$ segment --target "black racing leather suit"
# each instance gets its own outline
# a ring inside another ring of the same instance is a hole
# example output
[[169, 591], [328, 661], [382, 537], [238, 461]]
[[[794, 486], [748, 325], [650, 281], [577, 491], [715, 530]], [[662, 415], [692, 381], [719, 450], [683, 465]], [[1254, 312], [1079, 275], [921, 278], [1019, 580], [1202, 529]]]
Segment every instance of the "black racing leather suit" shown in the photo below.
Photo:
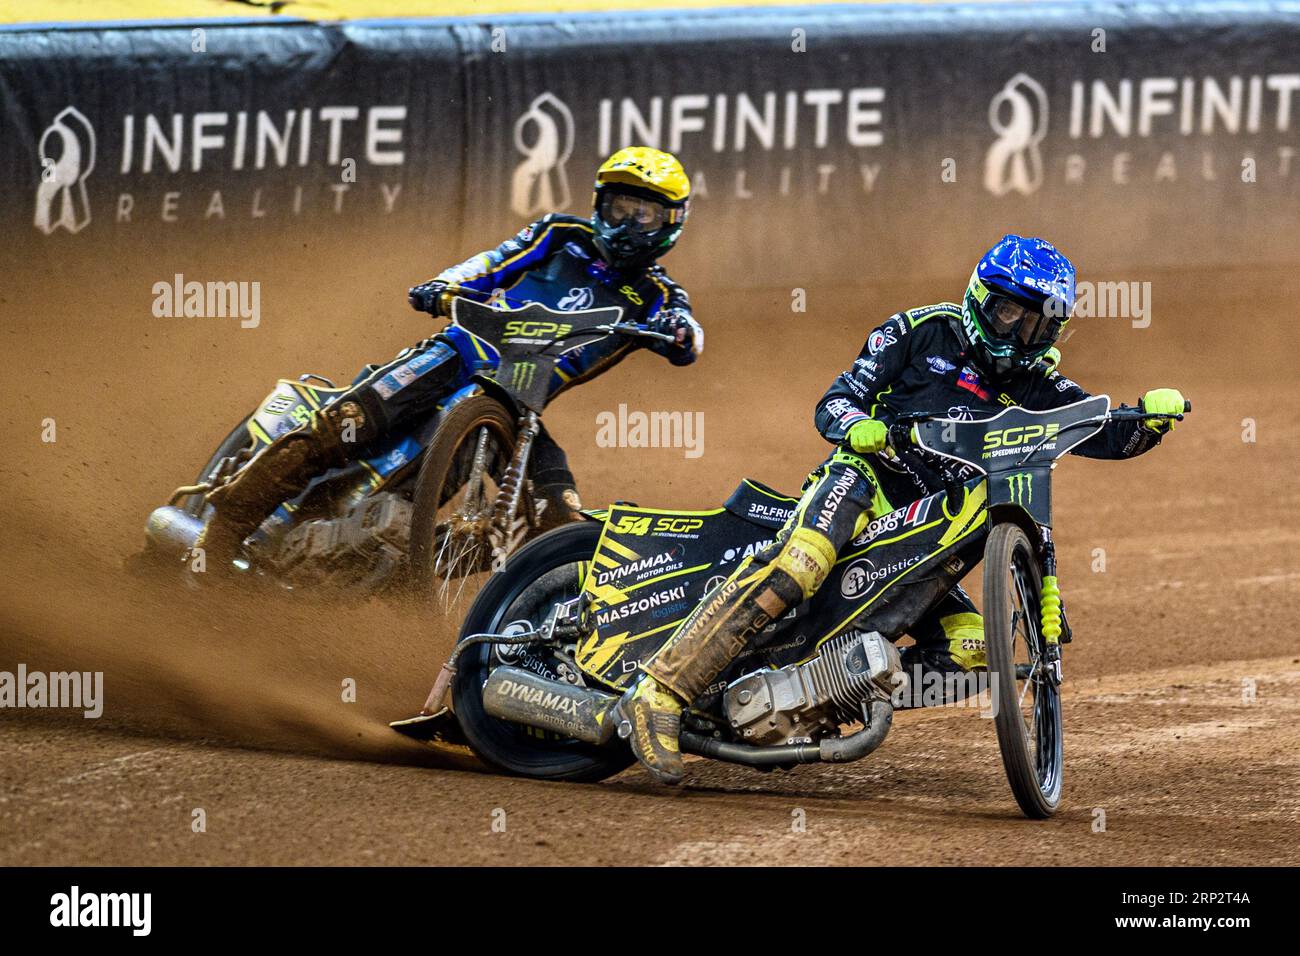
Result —
[[[858, 454], [847, 445], [848, 430], [857, 422], [868, 417], [892, 426], [904, 412], [946, 413], [953, 417], [987, 417], [1012, 404], [1039, 411], [1090, 398], [1089, 393], [1055, 369], [1054, 364], [1042, 361], [1023, 371], [993, 383], [972, 362], [961, 329], [960, 305], [947, 302], [897, 313], [871, 333], [852, 367], [839, 375], [815, 408], [815, 424], [822, 436], [840, 447], [811, 477], [806, 488], [814, 497], [805, 514], [823, 514], [820, 488], [829, 496], [851, 482], [845, 501], [831, 500], [834, 512], [827, 535], [838, 552], [852, 537], [865, 512], [872, 519], [941, 489], [935, 458], [920, 450], [913, 451], [922, 464], [918, 469], [886, 453]], [[916, 645], [903, 651], [904, 665], [909, 669], [950, 671], [983, 665], [982, 624], [969, 597], [958, 587], [912, 629]], [[1072, 450], [1072, 454], [1105, 459], [1130, 458], [1144, 453], [1160, 443], [1160, 436], [1132, 421], [1111, 421], [1095, 435]], [[974, 470], [958, 469], [962, 479], [972, 477]]]
[[[952, 302], [899, 312], [871, 333], [852, 367], [839, 376], [816, 407], [815, 422], [819, 432], [833, 444], [846, 444], [848, 429], [862, 418], [873, 418], [892, 426], [901, 412], [948, 413], [951, 417], [986, 417], [1014, 404], [1036, 411], [1058, 407], [1090, 398], [1090, 394], [1045, 361], [995, 384], [978, 371], [968, 355], [960, 328], [960, 306]], [[1111, 421], [1095, 436], [1073, 449], [1072, 454], [1105, 459], [1127, 458], [1142, 454], [1158, 444], [1161, 436], [1132, 421]], [[895, 494], [922, 496], [940, 490], [925, 483], [895, 460], [880, 453], [869, 457], [887, 474], [902, 476], [907, 483], [891, 481]]]
[[[904, 412], [946, 413], [955, 416], [988, 417], [1007, 404], [1041, 410], [1083, 400], [1087, 393], [1044, 361], [995, 384], [987, 380], [970, 359], [961, 329], [959, 307], [949, 302], [899, 313], [872, 332], [853, 367], [840, 375], [815, 408], [815, 422], [822, 435], [837, 446], [828, 459], [809, 475], [796, 508], [771, 545], [744, 561], [700, 603], [642, 669], [660, 686], [684, 701], [693, 701], [764, 626], [823, 587], [841, 551], [873, 520], [942, 490], [942, 479], [923, 457], [911, 468], [885, 454], [858, 454], [847, 443], [848, 430], [857, 422], [872, 418], [890, 425]], [[925, 706], [928, 678], [987, 667], [982, 619], [966, 594], [957, 586], [908, 629], [916, 643], [901, 652], [913, 694], [900, 693], [899, 706]], [[1159, 437], [1134, 422], [1112, 422], [1072, 453], [1107, 458], [1134, 457], [1159, 444]]]

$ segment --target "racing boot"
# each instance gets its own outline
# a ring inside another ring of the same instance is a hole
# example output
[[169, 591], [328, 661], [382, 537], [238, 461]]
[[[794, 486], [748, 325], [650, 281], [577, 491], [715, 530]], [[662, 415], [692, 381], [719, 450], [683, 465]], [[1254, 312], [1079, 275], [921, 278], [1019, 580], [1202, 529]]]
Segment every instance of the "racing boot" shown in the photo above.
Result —
[[534, 483], [534, 504], [538, 519], [537, 530], [539, 534], [581, 519], [581, 501], [571, 480], [541, 485]]
[[581, 503], [576, 490], [576, 482], [564, 452], [544, 428], [538, 435], [534, 446], [530, 472], [533, 490], [535, 511], [537, 518], [537, 533], [542, 533], [580, 519]]
[[281, 436], [260, 452], [230, 480], [207, 494], [205, 500], [215, 511], [192, 547], [203, 550], [205, 567], [221, 578], [230, 573], [243, 543], [278, 505], [300, 493], [314, 477], [349, 460], [349, 446], [361, 447], [374, 429], [369, 415], [356, 400], [342, 400], [312, 415], [308, 423]]
[[835, 560], [835, 549], [829, 539], [814, 530], [800, 527], [781, 543], [774, 558], [763, 555], [746, 561], [722, 584], [708, 594], [661, 649], [642, 668], [647, 676], [631, 689], [618, 705], [621, 735], [628, 736], [635, 756], [657, 779], [672, 785], [680, 782], [684, 774], [677, 740], [682, 707], [698, 698], [759, 631], [816, 592]]
[[951, 678], [987, 669], [986, 646], [981, 614], [973, 611], [960, 611], [938, 618], [938, 628], [927, 628], [914, 636], [916, 643], [901, 650], [903, 668], [909, 679], [907, 689], [895, 698], [895, 707], [901, 709], [953, 704], [980, 690], [974, 681], [956, 680]]
[[647, 674], [643, 676], [624, 696], [615, 709], [615, 720], [619, 722], [619, 735], [628, 738], [634, 754], [646, 769], [659, 781], [671, 785], [679, 784], [685, 775], [679, 747], [680, 723], [683, 704], [674, 694], [659, 686], [655, 679]]

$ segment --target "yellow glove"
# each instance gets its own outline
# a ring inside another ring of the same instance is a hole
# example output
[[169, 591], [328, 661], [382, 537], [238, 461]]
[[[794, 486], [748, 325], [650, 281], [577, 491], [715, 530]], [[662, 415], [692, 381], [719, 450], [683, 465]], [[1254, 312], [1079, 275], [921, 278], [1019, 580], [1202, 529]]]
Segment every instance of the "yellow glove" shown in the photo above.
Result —
[[[1143, 397], [1142, 406], [1145, 412], [1161, 414], [1180, 414], [1184, 412], [1185, 400], [1180, 391], [1170, 388], [1161, 388], [1148, 391]], [[1145, 420], [1144, 426], [1158, 434], [1174, 430], [1174, 420], [1167, 418]]]
[[847, 434], [847, 439], [854, 452], [865, 453], [878, 452], [886, 447], [888, 439], [888, 430], [886, 425], [882, 422], [870, 418], [860, 420], [851, 426]]

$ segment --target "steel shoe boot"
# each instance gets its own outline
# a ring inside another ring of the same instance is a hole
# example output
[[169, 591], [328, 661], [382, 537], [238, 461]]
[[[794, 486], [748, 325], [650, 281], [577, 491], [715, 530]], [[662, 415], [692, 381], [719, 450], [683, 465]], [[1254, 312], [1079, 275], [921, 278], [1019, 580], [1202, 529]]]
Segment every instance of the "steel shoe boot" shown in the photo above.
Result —
[[660, 782], [670, 785], [679, 784], [684, 777], [684, 768], [680, 752], [678, 739], [681, 725], [682, 702], [670, 692], [660, 687], [652, 677], [646, 675], [626, 693], [615, 709], [615, 718], [619, 724], [619, 735], [628, 739], [633, 752], [642, 765]]
[[356, 401], [343, 401], [321, 413], [315, 413], [307, 425], [282, 435], [252, 458], [247, 465], [227, 482], [207, 494], [205, 500], [215, 510], [193, 546], [203, 550], [206, 570], [221, 576], [229, 573], [243, 543], [278, 505], [302, 492], [314, 477], [348, 460], [347, 447], [342, 435], [341, 423], [353, 422], [350, 434], [363, 436], [367, 423], [365, 413]]

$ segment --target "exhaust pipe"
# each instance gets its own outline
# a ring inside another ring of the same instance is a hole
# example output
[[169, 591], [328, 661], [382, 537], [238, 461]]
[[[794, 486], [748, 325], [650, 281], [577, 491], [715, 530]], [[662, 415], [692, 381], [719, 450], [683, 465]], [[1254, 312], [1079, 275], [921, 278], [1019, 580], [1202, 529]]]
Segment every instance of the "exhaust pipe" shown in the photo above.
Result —
[[179, 558], [192, 548], [204, 526], [202, 521], [177, 507], [169, 505], [155, 509], [150, 515], [145, 525], [145, 535], [148, 549]]
[[605, 744], [612, 738], [616, 729], [612, 711], [619, 699], [616, 695], [590, 688], [581, 687], [548, 679], [530, 671], [510, 666], [500, 666], [492, 671], [483, 688], [484, 708], [488, 714], [506, 720], [548, 730], [592, 744]]
[[788, 766], [797, 764], [850, 762], [865, 757], [880, 746], [892, 726], [893, 708], [889, 701], [873, 700], [870, 705], [870, 722], [862, 730], [848, 736], [825, 739], [816, 744], [792, 744], [760, 747], [721, 741], [688, 731], [681, 733], [680, 742], [684, 752], [734, 763], [757, 767]]
[[[494, 669], [483, 687], [484, 710], [494, 717], [552, 731], [592, 744], [602, 745], [611, 741], [617, 727], [612, 712], [620, 697], [601, 690], [554, 681], [522, 668], [503, 665]], [[862, 759], [880, 746], [892, 726], [893, 708], [889, 701], [873, 700], [870, 705], [870, 721], [862, 730], [847, 737], [829, 738], [816, 743], [759, 747], [722, 741], [689, 731], [682, 731], [679, 741], [684, 752], [733, 763], [759, 767], [819, 763], [840, 763]]]

